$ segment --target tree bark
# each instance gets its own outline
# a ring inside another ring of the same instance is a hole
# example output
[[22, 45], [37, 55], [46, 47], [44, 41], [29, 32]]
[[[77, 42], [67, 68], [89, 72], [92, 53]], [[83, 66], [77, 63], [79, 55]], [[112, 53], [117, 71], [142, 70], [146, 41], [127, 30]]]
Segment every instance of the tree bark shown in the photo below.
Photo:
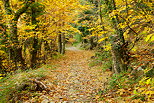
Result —
[[124, 63], [126, 63], [123, 57], [123, 50], [119, 44], [116, 43], [118, 42], [113, 42], [111, 50], [112, 58], [113, 66], [112, 66], [114, 74], [115, 73], [119, 73], [123, 71], [126, 71], [127, 69], [127, 65]]
[[[119, 15], [115, 15], [115, 18], [112, 18], [112, 22], [111, 22], [113, 26], [113, 27], [116, 31], [115, 34], [112, 35], [110, 39], [110, 40], [112, 47], [111, 51], [112, 55], [113, 66], [113, 70], [115, 73], [119, 73], [123, 71], [127, 70], [127, 58], [128, 56], [126, 55], [127, 45], [124, 44], [126, 44], [125, 41], [123, 34], [123, 33], [122, 29], [118, 27], [118, 25], [120, 22], [118, 16]], [[105, 4], [107, 5], [107, 9], [110, 13], [112, 10], [116, 10], [116, 7], [115, 0], [105, 0]]]
[[[122, 29], [120, 28], [118, 28], [118, 24], [120, 23], [118, 16], [118, 15], [115, 16], [117, 17], [113, 19], [114, 27], [116, 31], [116, 36], [115, 36], [112, 44], [112, 48], [113, 64], [113, 68], [115, 71], [115, 73], [119, 73], [123, 71], [126, 71], [127, 69], [127, 65], [129, 65], [125, 63], [127, 63], [127, 58], [128, 56], [126, 55], [127, 45], [124, 44], [126, 44], [125, 41]], [[113, 10], [116, 10], [116, 7], [115, 0], [112, 0], [113, 8]]]
[[34, 68], [36, 65], [37, 58], [38, 46], [38, 39], [34, 37], [33, 38], [33, 42], [31, 54], [32, 55], [31, 62], [31, 68]]
[[[38, 42], [38, 38], [37, 35], [35, 35], [33, 38], [33, 43], [32, 41], [33, 45], [32, 43], [32, 49], [31, 53], [32, 57], [31, 60], [31, 68], [34, 68], [36, 65], [37, 59], [37, 55], [39, 48]], [[36, 25], [37, 23], [36, 17], [36, 13], [35, 8], [31, 7], [31, 19], [32, 25]], [[33, 30], [35, 34], [36, 34], [36, 30], [35, 29]], [[34, 2], [35, 2], [35, 1], [34, 0]]]
[[59, 33], [61, 34], [58, 34], [58, 52], [61, 54], [65, 54], [65, 35], [63, 33]]
[[60, 33], [59, 35], [58, 33], [58, 51], [61, 55], [62, 49], [62, 43], [61, 38], [62, 38]]
[[25, 12], [26, 12], [31, 3], [30, 0], [26, 0], [26, 2], [25, 2], [23, 7], [16, 11], [18, 12], [14, 13], [15, 12], [11, 9], [9, 0], [3, 0], [3, 2], [6, 14], [9, 15], [13, 15], [13, 19], [10, 19], [9, 21], [9, 25], [7, 26], [11, 28], [9, 28], [9, 32], [8, 34], [10, 37], [10, 43], [9, 52], [8, 52], [10, 56], [10, 60], [11, 59], [16, 63], [14, 64], [21, 63], [23, 65], [25, 64], [24, 59], [22, 57], [22, 48], [19, 44], [19, 42], [17, 32], [17, 25], [19, 17]]
[[61, 53], [61, 54], [65, 54], [65, 36], [63, 32], [61, 35], [62, 46]]

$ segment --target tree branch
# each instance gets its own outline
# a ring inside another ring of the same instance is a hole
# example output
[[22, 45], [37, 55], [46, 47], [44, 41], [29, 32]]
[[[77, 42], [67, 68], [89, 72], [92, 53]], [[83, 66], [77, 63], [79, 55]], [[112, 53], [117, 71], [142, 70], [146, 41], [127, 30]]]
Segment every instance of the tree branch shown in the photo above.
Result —
[[23, 7], [18, 10], [14, 15], [14, 16], [13, 20], [16, 21], [19, 19], [20, 15], [21, 15], [26, 12], [26, 11], [32, 2], [31, 0], [26, 0], [26, 2], [25, 2]]
[[13, 11], [10, 6], [9, 0], [3, 0], [4, 8], [6, 12], [6, 14], [10, 15], [14, 12]]
[[[126, 19], [119, 15], [118, 16], [124, 20], [125, 20], [126, 23], [129, 29], [137, 35], [138, 35], [138, 34], [135, 30], [130, 27], [128, 21], [127, 23]], [[132, 50], [134, 47], [136, 42], [140, 40], [139, 36], [138, 38], [137, 36], [133, 44], [133, 45], [128, 51]]]

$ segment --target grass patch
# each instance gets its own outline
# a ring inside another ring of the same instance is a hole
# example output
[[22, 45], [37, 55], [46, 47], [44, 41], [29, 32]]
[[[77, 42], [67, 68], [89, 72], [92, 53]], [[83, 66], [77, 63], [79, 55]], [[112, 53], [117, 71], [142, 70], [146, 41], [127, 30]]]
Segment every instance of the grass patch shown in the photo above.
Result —
[[77, 46], [81, 43], [78, 42], [74, 42], [73, 45], [74, 46], [76, 47]]
[[98, 60], [93, 60], [89, 63], [89, 67], [94, 67], [95, 66], [102, 65], [102, 61]]
[[112, 61], [104, 61], [102, 62], [103, 66], [102, 64], [102, 70], [105, 71], [108, 69], [111, 70], [112, 68]]
[[[52, 69], [52, 67], [48, 65], [46, 65], [41, 68], [39, 68], [35, 70], [28, 70], [23, 72], [19, 71], [16, 72], [16, 73], [9, 75], [9, 74], [5, 77], [1, 79], [0, 80], [0, 99], [1, 97], [0, 103], [6, 103], [13, 102], [17, 97], [17, 101], [20, 94], [21, 97], [24, 97], [23, 94], [30, 95], [31, 97], [32, 93], [31, 95], [32, 92], [29, 92], [28, 88], [30, 87], [22, 87], [23, 84], [28, 83], [30, 79], [39, 79], [43, 78], [49, 74], [50, 73], [50, 69]], [[33, 86], [33, 84], [25, 84], [28, 85]], [[36, 94], [35, 90], [33, 93]]]
[[58, 59], [63, 57], [63, 54], [61, 54], [57, 52], [57, 54], [52, 56], [52, 59]]

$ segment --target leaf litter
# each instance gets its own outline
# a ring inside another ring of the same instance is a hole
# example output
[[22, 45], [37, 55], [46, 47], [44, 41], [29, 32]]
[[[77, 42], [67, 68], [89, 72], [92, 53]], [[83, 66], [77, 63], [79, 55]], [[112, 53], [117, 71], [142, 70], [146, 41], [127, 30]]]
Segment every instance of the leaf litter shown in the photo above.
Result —
[[[50, 74], [46, 77], [47, 78], [41, 82], [45, 83], [50, 89], [50, 92], [48, 93], [40, 93], [41, 95], [37, 98], [37, 102], [44, 103], [49, 103], [47, 102], [54, 103], [96, 103], [98, 98], [98, 91], [103, 90], [104, 88], [104, 83], [107, 82], [107, 77], [109, 77], [109, 73], [104, 73], [100, 68], [99, 70], [97, 66], [93, 67], [89, 67], [90, 57], [95, 55], [93, 51], [80, 50], [76, 49], [73, 48], [66, 51], [66, 54], [61, 58], [55, 60], [51, 60], [50, 63], [50, 65], [56, 65], [55, 67], [56, 69], [55, 70], [51, 70], [51, 73], [47, 73]], [[29, 100], [24, 103], [35, 102], [36, 102], [36, 99], [33, 98]]]

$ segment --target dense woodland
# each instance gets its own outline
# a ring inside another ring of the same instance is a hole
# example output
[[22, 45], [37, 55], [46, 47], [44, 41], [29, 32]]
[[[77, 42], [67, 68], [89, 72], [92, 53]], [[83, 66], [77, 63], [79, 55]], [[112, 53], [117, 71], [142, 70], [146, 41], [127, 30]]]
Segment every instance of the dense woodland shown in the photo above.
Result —
[[[122, 101], [118, 103], [130, 102], [131, 103], [152, 103], [154, 100], [154, 38], [154, 2], [151, 0], [0, 0], [0, 83], [0, 97], [2, 100], [0, 98], [0, 103], [22, 103], [26, 99], [21, 97], [15, 98], [12, 96], [22, 95], [22, 97], [28, 93], [31, 92], [31, 85], [37, 85], [37, 89], [33, 90], [33, 94], [37, 92], [48, 91], [46, 84], [38, 79], [36, 79], [38, 75], [28, 77], [28, 80], [21, 80], [23, 85], [17, 86], [15, 82], [8, 81], [14, 78], [13, 76], [25, 73], [33, 73], [37, 72], [37, 69], [48, 65], [50, 60], [61, 60], [65, 54], [67, 46], [71, 46], [78, 47], [87, 51], [94, 51], [94, 55], [90, 57], [91, 61], [88, 65], [92, 67], [99, 66], [104, 73], [109, 72], [111, 73], [104, 85], [107, 85], [102, 90], [98, 90], [96, 94], [95, 99], [92, 103], [117, 103], [117, 98]], [[30, 88], [25, 90], [25, 85]], [[41, 103], [41, 99], [40, 101], [35, 102], [37, 103]], [[43, 76], [42, 78], [47, 78], [47, 76]], [[44, 71], [48, 73], [48, 70]], [[42, 102], [43, 103], [49, 103], [47, 102]]]

